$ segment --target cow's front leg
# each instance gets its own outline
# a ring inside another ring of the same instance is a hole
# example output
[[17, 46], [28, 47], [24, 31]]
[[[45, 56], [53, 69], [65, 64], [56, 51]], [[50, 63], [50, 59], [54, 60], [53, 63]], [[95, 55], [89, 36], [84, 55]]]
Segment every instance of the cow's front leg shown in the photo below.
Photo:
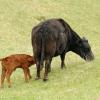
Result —
[[48, 68], [48, 72], [51, 72], [51, 65], [52, 57], [50, 60], [50, 64]]
[[61, 59], [61, 68], [63, 69], [65, 66], [64, 60], [65, 58], [65, 53], [64, 53], [60, 55]]

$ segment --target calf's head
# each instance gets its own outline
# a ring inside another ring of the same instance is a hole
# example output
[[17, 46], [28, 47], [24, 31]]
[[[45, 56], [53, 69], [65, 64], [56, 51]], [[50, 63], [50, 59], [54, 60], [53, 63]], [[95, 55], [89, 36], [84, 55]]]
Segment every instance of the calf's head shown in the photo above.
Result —
[[80, 57], [87, 61], [90, 61], [94, 59], [94, 55], [93, 54], [90, 46], [87, 39], [84, 37], [81, 39], [77, 40], [76, 45], [76, 47], [74, 47], [73, 51], [79, 55], [82, 56]]

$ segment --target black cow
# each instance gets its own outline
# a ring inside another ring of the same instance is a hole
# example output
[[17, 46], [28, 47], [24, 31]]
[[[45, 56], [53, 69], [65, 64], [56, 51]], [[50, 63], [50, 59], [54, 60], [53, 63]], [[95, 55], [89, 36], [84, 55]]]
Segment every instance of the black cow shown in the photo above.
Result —
[[39, 79], [40, 77], [40, 70], [41, 70], [43, 66], [43, 62], [45, 61], [45, 67], [44, 80], [45, 82], [48, 78], [48, 72], [50, 71], [50, 67], [52, 59], [52, 58], [57, 56], [60, 55], [61, 59], [61, 68], [63, 68], [65, 66], [64, 61], [66, 52], [72, 51], [73, 52], [77, 54], [82, 58], [87, 61], [93, 60], [94, 58], [92, 51], [87, 39], [83, 38], [80, 38], [76, 32], [62, 19], [50, 19], [43, 22], [42, 22], [36, 26], [32, 29], [32, 42], [34, 57], [36, 59], [37, 65], [37, 72], [36, 79]]

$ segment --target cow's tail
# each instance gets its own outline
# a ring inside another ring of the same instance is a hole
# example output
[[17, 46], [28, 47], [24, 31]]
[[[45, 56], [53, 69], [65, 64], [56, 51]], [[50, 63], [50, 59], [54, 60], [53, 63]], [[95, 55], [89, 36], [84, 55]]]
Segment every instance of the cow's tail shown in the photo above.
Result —
[[44, 58], [44, 52], [45, 42], [42, 36], [41, 38], [41, 58], [40, 58], [41, 70], [43, 68]]

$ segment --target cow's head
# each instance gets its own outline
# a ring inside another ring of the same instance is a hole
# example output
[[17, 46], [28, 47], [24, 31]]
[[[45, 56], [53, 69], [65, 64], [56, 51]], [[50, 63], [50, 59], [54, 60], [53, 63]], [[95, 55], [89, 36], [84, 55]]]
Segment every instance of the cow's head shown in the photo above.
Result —
[[84, 60], [89, 61], [93, 60], [94, 59], [94, 55], [93, 54], [90, 46], [87, 39], [84, 37], [81, 39], [77, 40], [76, 45], [75, 49], [74, 47], [74, 52], [81, 56]]

